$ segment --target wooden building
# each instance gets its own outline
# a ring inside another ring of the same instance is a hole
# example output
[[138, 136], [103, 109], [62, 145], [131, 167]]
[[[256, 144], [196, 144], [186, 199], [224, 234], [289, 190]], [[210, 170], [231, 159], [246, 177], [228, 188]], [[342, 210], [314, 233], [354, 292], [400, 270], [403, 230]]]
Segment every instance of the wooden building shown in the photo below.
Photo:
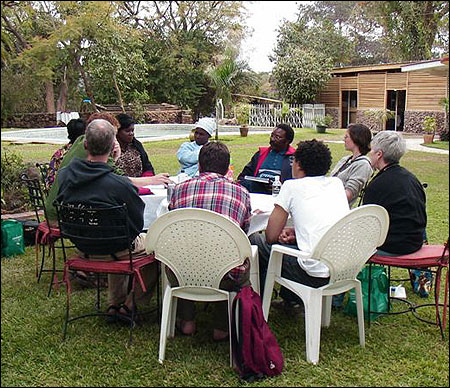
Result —
[[448, 58], [441, 60], [360, 66], [339, 68], [335, 68], [332, 72], [332, 78], [318, 96], [317, 103], [323, 103], [326, 107], [326, 113], [332, 115], [334, 119], [333, 127], [346, 128], [349, 123], [357, 122], [366, 124], [372, 129], [379, 129], [380, 124], [363, 112], [372, 109], [388, 109], [395, 112], [394, 118], [387, 121], [384, 125], [384, 129], [396, 130], [408, 132], [422, 132], [422, 119], [426, 116], [436, 117], [438, 130], [444, 128], [445, 118], [444, 108], [439, 101], [444, 97], [448, 97], [449, 90], [448, 77]]

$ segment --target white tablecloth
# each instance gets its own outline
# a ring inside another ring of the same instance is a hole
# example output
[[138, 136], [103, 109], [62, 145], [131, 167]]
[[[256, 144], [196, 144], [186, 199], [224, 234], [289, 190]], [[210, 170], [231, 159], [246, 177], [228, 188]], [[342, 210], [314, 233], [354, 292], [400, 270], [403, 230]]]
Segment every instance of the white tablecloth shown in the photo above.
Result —
[[[266, 228], [268, 220], [274, 206], [274, 200], [275, 198], [269, 195], [251, 193], [250, 197], [252, 209], [252, 217], [250, 221], [250, 225], [248, 235]], [[148, 186], [155, 195], [144, 195], [140, 197], [145, 202], [144, 217], [144, 230], [147, 230], [150, 225], [160, 216], [168, 211], [167, 190], [160, 186]]]

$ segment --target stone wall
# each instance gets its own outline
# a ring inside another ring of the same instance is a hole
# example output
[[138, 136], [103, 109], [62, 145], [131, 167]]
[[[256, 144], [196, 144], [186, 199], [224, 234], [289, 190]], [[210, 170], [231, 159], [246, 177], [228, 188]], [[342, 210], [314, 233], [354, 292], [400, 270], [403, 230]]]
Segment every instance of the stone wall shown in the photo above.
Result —
[[423, 121], [426, 116], [430, 116], [436, 118], [436, 133], [439, 133], [445, 129], [445, 116], [444, 112], [432, 111], [405, 111], [405, 119], [404, 132], [417, 133], [423, 133], [422, 127], [423, 125]]
[[326, 106], [325, 110], [325, 114], [333, 117], [333, 120], [330, 126], [332, 128], [339, 128], [339, 108], [327, 108]]
[[[60, 127], [65, 127], [64, 123], [56, 121], [56, 113], [25, 113], [21, 114], [17, 114], [2, 125], [7, 128], [37, 128]], [[188, 124], [193, 123], [193, 119], [190, 110], [158, 110], [156, 111], [147, 111], [145, 114], [145, 123], [179, 123]], [[80, 117], [86, 119], [89, 117], [90, 113], [80, 113]], [[115, 115], [121, 113], [121, 111], [112, 111], [108, 113], [111, 113]], [[133, 115], [133, 112], [126, 112], [129, 114]]]
[[365, 110], [357, 110], [356, 115], [356, 122], [362, 124], [366, 125], [371, 131], [375, 131], [375, 132], [380, 130], [380, 125], [378, 121], [372, 117], [370, 117], [365, 114], [364, 115]]

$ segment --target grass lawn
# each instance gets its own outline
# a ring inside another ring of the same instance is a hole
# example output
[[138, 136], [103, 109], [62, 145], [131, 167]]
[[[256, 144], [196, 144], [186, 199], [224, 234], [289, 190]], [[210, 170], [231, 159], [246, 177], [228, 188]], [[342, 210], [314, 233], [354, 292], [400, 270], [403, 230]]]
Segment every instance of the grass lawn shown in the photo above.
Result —
[[[198, 331], [192, 338], [179, 336], [168, 340], [164, 365], [158, 364], [159, 324], [154, 313], [134, 330], [133, 345], [128, 348], [128, 327], [108, 323], [100, 318], [88, 318], [69, 324], [67, 340], [62, 343], [62, 334], [65, 306], [65, 290], [63, 286], [47, 297], [48, 275], [37, 284], [34, 274], [34, 247], [27, 247], [25, 254], [14, 258], [2, 258], [1, 274], [2, 328], [2, 363], [1, 386], [267, 386], [449, 386], [449, 328], [445, 331], [446, 339], [442, 340], [438, 328], [415, 319], [411, 314], [385, 316], [366, 326], [366, 346], [363, 350], [359, 345], [356, 317], [346, 316], [341, 310], [333, 311], [330, 328], [322, 329], [320, 359], [318, 366], [309, 365], [305, 359], [304, 318], [271, 308], [269, 323], [280, 344], [285, 360], [284, 370], [281, 376], [250, 384], [240, 381], [238, 376], [228, 365], [228, 343], [216, 343], [212, 341], [211, 310], [198, 309]], [[421, 181], [427, 183], [428, 236], [431, 243], [441, 243], [448, 237], [449, 223], [449, 156], [410, 150], [402, 160], [402, 165], [414, 172]], [[230, 148], [237, 175], [258, 147], [268, 145], [269, 134], [258, 134], [243, 138], [236, 136], [224, 136], [220, 139]], [[176, 173], [178, 169], [175, 154], [183, 140], [144, 143], [157, 172]], [[47, 162], [58, 145], [10, 145], [2, 142], [2, 150], [11, 149], [21, 153], [25, 161]], [[94, 290], [73, 290], [71, 303], [75, 313], [93, 307]], [[315, 138], [334, 141], [343, 139], [343, 131], [330, 130], [325, 135], [302, 129], [297, 131], [293, 145], [300, 140]], [[328, 143], [333, 155], [333, 165], [346, 153], [342, 144]], [[398, 281], [405, 286], [407, 295], [417, 302], [424, 301], [414, 296], [409, 281]], [[433, 309], [422, 309], [428, 319], [433, 320]], [[406, 278], [406, 271], [395, 270], [396, 278]]]
[[426, 147], [442, 149], [447, 150], [449, 150], [449, 142], [447, 141], [435, 141], [431, 144], [420, 144]]

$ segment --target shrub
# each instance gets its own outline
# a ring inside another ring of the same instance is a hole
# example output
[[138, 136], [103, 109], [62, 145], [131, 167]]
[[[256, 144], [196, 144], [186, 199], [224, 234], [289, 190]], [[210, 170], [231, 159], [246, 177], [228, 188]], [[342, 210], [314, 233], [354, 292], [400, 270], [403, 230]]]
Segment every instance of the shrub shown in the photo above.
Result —
[[433, 117], [429, 116], [425, 116], [424, 120], [423, 121], [423, 127], [422, 127], [424, 132], [430, 134], [434, 134], [436, 129], [436, 119]]
[[20, 179], [21, 174], [26, 171], [29, 166], [25, 165], [21, 156], [15, 152], [9, 151], [5, 151], [1, 153], [1, 189], [2, 197], [1, 208], [8, 211], [12, 210], [19, 211], [27, 208], [27, 194], [26, 189]]

